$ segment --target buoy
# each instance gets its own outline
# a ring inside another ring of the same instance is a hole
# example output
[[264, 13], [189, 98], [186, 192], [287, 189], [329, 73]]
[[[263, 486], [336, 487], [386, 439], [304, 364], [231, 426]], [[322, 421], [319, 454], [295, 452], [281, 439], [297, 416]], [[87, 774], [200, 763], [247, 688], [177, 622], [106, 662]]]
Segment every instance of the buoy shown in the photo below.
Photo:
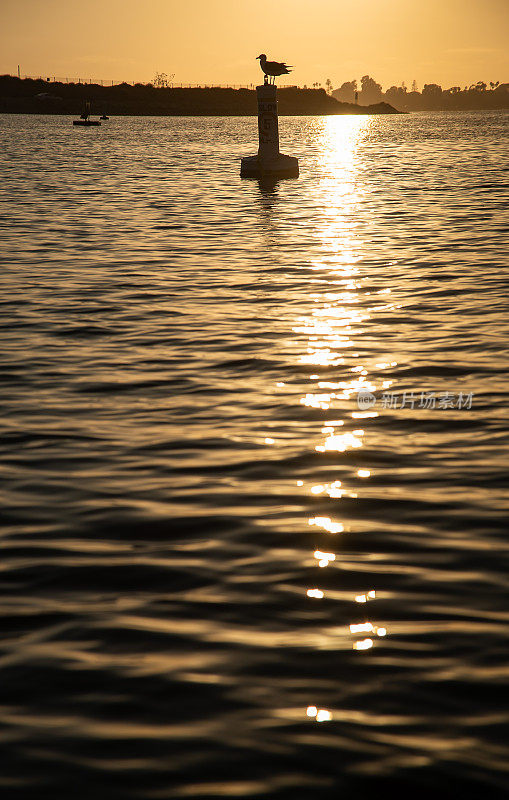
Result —
[[267, 83], [256, 87], [258, 106], [258, 124], [259, 146], [257, 155], [241, 158], [241, 177], [252, 178], [275, 177], [299, 177], [299, 167], [297, 158], [279, 153], [279, 140], [277, 94], [277, 85]]

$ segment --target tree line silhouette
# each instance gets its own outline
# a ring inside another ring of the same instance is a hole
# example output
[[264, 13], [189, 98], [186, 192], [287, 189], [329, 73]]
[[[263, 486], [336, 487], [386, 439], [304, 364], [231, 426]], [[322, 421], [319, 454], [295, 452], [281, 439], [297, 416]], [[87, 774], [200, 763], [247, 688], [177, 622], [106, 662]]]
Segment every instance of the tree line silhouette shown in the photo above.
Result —
[[[93, 114], [124, 115], [157, 115], [180, 116], [192, 115], [217, 116], [257, 115], [257, 99], [255, 90], [212, 87], [179, 88], [171, 85], [171, 75], [159, 72], [151, 84], [130, 84], [124, 83], [108, 86], [91, 83], [65, 83], [49, 80], [21, 78], [7, 75], [0, 76], [0, 113], [71, 114], [81, 113], [85, 104], [89, 103]], [[284, 115], [373, 114], [399, 113], [385, 103], [358, 105], [346, 103], [340, 103], [323, 89], [307, 89], [295, 87], [280, 87], [279, 100], [279, 114]]]
[[[509, 83], [479, 81], [475, 84], [463, 87], [455, 86], [445, 89], [434, 83], [425, 84], [420, 92], [414, 79], [410, 92], [404, 82], [399, 86], [393, 85], [384, 92], [381, 85], [368, 75], [364, 75], [359, 83], [355, 80], [345, 82], [330, 93], [340, 102], [356, 102], [356, 94], [360, 105], [366, 105], [382, 102], [389, 103], [402, 111], [435, 110], [501, 109], [509, 108]], [[327, 86], [331, 85], [329, 80]]]
[[[255, 114], [257, 109], [255, 92], [246, 88], [239, 89], [214, 87], [180, 88], [172, 85], [173, 75], [158, 73], [150, 84], [120, 84], [104, 86], [98, 84], [64, 83], [57, 81], [0, 76], [0, 113], [37, 113], [64, 114], [79, 113], [85, 102], [91, 102], [96, 113], [148, 115], [248, 115]], [[318, 82], [309, 87], [281, 86], [279, 96], [280, 114], [340, 114], [391, 113], [426, 110], [509, 109], [509, 83], [492, 82], [488, 84], [481, 82], [462, 89], [458, 85], [445, 90], [437, 84], [425, 84], [421, 92], [414, 81], [410, 92], [405, 85], [391, 87], [384, 92], [381, 85], [367, 74], [358, 82], [354, 80], [344, 83], [335, 91], [329, 78], [326, 82], [326, 91]]]

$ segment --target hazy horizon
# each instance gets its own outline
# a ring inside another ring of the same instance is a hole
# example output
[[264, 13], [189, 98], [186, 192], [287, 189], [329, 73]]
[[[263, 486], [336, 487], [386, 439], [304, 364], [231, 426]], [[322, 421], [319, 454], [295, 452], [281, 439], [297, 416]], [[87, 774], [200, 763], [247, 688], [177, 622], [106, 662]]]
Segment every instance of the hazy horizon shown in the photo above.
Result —
[[429, 0], [425, 3], [414, 0], [319, 0], [311, 5], [298, 0], [281, 0], [277, 5], [263, 0], [236, 5], [232, 0], [218, 0], [213, 4], [198, 0], [182, 8], [172, 0], [148, 0], [143, 6], [133, 0], [91, 0], [85, 5], [68, 5], [62, 0], [50, 0], [42, 5], [35, 0], [4, 0], [0, 28], [0, 73], [16, 74], [19, 63], [22, 75], [45, 75], [59, 77], [76, 77], [149, 82], [157, 72], [175, 73], [175, 82], [238, 84], [257, 82], [261, 74], [255, 57], [263, 50], [269, 57], [295, 64], [295, 70], [284, 83], [311, 84], [330, 78], [334, 86], [369, 73], [386, 88], [416, 80], [421, 89], [423, 82], [464, 86], [480, 80], [509, 80], [505, 36], [509, 19], [509, 7], [505, 0]]

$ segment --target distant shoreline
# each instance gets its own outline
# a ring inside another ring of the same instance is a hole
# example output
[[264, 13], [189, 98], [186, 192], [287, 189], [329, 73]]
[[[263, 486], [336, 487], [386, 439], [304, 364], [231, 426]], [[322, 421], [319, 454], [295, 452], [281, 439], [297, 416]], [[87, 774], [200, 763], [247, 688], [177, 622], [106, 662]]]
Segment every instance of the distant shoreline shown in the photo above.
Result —
[[[220, 118], [229, 117], [233, 118], [240, 117], [257, 117], [257, 112], [241, 113], [229, 113], [221, 112], [215, 113], [209, 112], [201, 113], [197, 111], [196, 112], [154, 113], [136, 113], [132, 112], [124, 113], [108, 112], [108, 119], [112, 118], [131, 117], [156, 117], [160, 118], [169, 117], [177, 118], [182, 117], [190, 118], [195, 117], [210, 117]], [[399, 115], [407, 115], [408, 112], [376, 110], [369, 110], [360, 112], [342, 111], [333, 113], [329, 112], [308, 112], [304, 111], [293, 113], [285, 113], [279, 112], [279, 117], [320, 116], [353, 116], [364, 116], [380, 114]], [[50, 110], [24, 111], [13, 111], [0, 109], [0, 114], [26, 116], [24, 115], [37, 116], [61, 116], [73, 118], [79, 117], [79, 112], [67, 112]], [[100, 112], [92, 112], [91, 118], [100, 118]]]
[[[20, 79], [10, 76], [0, 76], [0, 113], [80, 115], [86, 102], [91, 104], [92, 114], [96, 116], [105, 113], [109, 116], [255, 116], [257, 112], [256, 90], [248, 89], [212, 88], [157, 88], [149, 84], [122, 84], [108, 87], [95, 84], [74, 84], [47, 82], [42, 80]], [[340, 102], [321, 89], [302, 89], [295, 87], [279, 87], [278, 98], [279, 115], [284, 116], [362, 115], [405, 113], [384, 102], [365, 106]]]

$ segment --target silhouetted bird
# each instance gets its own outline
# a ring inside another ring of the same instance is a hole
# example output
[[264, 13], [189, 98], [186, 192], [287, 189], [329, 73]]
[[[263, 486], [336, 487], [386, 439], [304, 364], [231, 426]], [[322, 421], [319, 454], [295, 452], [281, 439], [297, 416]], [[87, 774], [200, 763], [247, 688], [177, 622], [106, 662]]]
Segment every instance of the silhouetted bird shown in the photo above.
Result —
[[[265, 54], [261, 54], [256, 58], [260, 60], [260, 66], [265, 75], [264, 83], [270, 82], [275, 83], [275, 77], [278, 76], [288, 74], [291, 72], [290, 66], [282, 62], [267, 61], [267, 58]], [[268, 76], [270, 76], [268, 81], [267, 80]]]

